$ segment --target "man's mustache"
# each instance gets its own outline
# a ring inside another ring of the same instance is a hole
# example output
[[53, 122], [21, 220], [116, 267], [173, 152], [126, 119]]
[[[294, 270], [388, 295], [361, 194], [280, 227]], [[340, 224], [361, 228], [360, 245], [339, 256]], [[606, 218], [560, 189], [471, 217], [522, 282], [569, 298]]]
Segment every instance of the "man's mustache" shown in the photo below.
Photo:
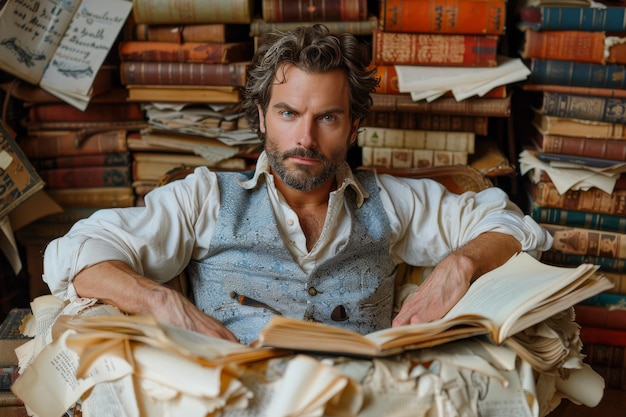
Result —
[[313, 150], [301, 148], [297, 148], [292, 150], [284, 152], [282, 156], [283, 160], [292, 157], [300, 157], [310, 159], [315, 159], [325, 161], [326, 159], [323, 155]]

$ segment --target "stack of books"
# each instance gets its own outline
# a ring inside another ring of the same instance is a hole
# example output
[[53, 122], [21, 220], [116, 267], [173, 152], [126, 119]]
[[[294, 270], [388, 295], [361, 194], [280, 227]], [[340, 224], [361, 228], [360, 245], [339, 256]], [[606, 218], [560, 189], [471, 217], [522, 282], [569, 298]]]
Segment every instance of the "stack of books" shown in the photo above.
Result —
[[[120, 82], [128, 90], [129, 101], [141, 104], [146, 113], [147, 128], [128, 136], [128, 146], [132, 153], [133, 188], [137, 197], [135, 205], [141, 206], [146, 193], [158, 185], [160, 178], [175, 167], [207, 165], [220, 168], [241, 170], [249, 167], [248, 161], [235, 156], [241, 151], [238, 140], [244, 140], [246, 145], [257, 138], [244, 122], [240, 109], [242, 88], [246, 85], [248, 67], [255, 48], [249, 34], [249, 26], [253, 12], [253, 3], [247, 0], [239, 0], [233, 3], [215, 2], [198, 4], [183, 13], [174, 2], [135, 1], [133, 18], [128, 21], [119, 44]], [[224, 134], [233, 141], [224, 143]]]
[[[373, 95], [374, 104], [370, 115], [365, 122], [366, 128], [407, 129], [409, 135], [455, 136], [462, 132], [464, 137], [489, 134], [490, 117], [507, 118], [510, 114], [511, 104], [505, 81], [498, 85], [485, 78], [485, 71], [498, 69], [501, 63], [498, 54], [500, 36], [505, 32], [506, 2], [497, 0], [481, 1], [466, 0], [443, 4], [427, 1], [386, 0], [379, 2], [379, 27], [373, 32], [372, 47], [372, 62], [377, 68], [382, 83]], [[450, 151], [447, 144], [436, 150], [449, 152], [445, 158], [436, 157], [432, 149], [423, 148], [418, 157], [412, 149], [411, 167], [434, 166], [445, 164], [471, 164], [478, 160], [477, 168], [484, 173], [501, 175], [510, 164], [500, 152], [500, 162], [480, 166], [480, 159], [496, 148], [482, 140], [477, 140], [475, 152], [467, 152], [471, 148], [466, 145], [463, 151]], [[362, 165], [371, 164], [388, 167], [407, 167], [407, 149], [396, 148], [395, 153], [402, 153], [398, 157], [378, 151], [380, 156], [372, 158], [370, 150], [364, 148]], [[461, 96], [464, 87], [476, 87], [482, 85], [470, 94]], [[459, 79], [459, 88], [455, 91], [454, 72]], [[468, 78], [469, 73], [482, 75]], [[430, 153], [430, 160], [424, 158]]]
[[[576, 321], [581, 327], [580, 335], [583, 346], [583, 352], [586, 356], [586, 362], [605, 379], [607, 388], [619, 390], [626, 390], [626, 311], [622, 309], [608, 309], [602, 305], [594, 305], [591, 301], [604, 297], [600, 294], [574, 306]], [[624, 289], [620, 290], [625, 293]]]
[[529, 214], [544, 226], [554, 237], [554, 246], [542, 255], [542, 260], [553, 265], [568, 266], [589, 262], [600, 266], [599, 272], [614, 282], [614, 287], [576, 306], [576, 320], [581, 326], [581, 338], [589, 363], [604, 376], [609, 388], [626, 389], [623, 348], [626, 344], [626, 326], [616, 318], [625, 312], [611, 311], [626, 306], [626, 134], [626, 64], [626, 6], [614, 6], [604, 8], [566, 4], [546, 6], [538, 5], [522, 7], [519, 12], [519, 25], [523, 35], [522, 56], [527, 60], [531, 73], [524, 89], [531, 105], [532, 126], [527, 138], [528, 152], [544, 164], [530, 170], [525, 182], [530, 200]]
[[133, 125], [139, 128], [145, 126], [144, 114], [139, 104], [135, 103], [100, 104], [93, 101], [85, 111], [79, 111], [64, 103], [52, 103], [40, 104], [30, 107], [25, 122], [27, 133], [19, 139], [19, 144], [46, 184], [46, 190], [55, 201], [64, 208], [89, 207], [109, 207], [132, 206], [133, 202], [132, 195], [130, 165], [130, 156], [126, 141], [128, 130], [123, 127]]

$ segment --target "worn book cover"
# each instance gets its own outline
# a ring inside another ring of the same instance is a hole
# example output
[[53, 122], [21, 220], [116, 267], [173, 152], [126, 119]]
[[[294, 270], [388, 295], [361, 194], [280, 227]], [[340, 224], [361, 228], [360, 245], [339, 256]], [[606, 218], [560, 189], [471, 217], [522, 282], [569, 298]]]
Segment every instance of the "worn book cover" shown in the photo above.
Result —
[[307, 0], [262, 0], [261, 8], [263, 20], [267, 22], [286, 22], [295, 21], [299, 22], [312, 21], [351, 21], [366, 20], [368, 12], [368, 4], [367, 0], [320, 0], [314, 2]]
[[17, 143], [4, 122], [0, 121], [0, 218], [4, 217], [15, 208], [44, 187], [44, 183]]
[[475, 34], [501, 35], [505, 32], [507, 0], [383, 0], [379, 2], [380, 29], [389, 32], [427, 33]]
[[372, 49], [373, 60], [376, 65], [423, 65], [469, 67], [497, 67], [497, 50], [499, 37], [494, 35], [463, 35], [420, 33], [398, 33], [375, 30], [373, 34]]

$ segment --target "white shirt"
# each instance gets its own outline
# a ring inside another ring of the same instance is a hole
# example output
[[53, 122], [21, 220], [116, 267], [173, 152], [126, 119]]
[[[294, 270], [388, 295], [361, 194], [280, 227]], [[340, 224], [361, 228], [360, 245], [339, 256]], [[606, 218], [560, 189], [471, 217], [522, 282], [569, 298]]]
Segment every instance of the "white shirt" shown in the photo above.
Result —
[[[53, 294], [63, 299], [73, 299], [77, 295], [72, 283], [73, 277], [84, 268], [103, 261], [118, 260], [129, 264], [135, 271], [160, 283], [166, 282], [181, 272], [191, 259], [203, 259], [209, 247], [221, 204], [216, 174], [201, 166], [184, 179], [147, 193], [144, 207], [99, 210], [90, 217], [77, 222], [66, 235], [51, 242], [46, 249], [44, 259], [44, 279]], [[546, 251], [552, 244], [551, 236], [509, 200], [505, 192], [495, 187], [477, 193], [469, 192], [459, 195], [451, 193], [433, 180], [399, 178], [387, 175], [378, 175], [377, 180], [381, 190], [380, 195], [392, 229], [392, 255], [400, 262], [422, 266], [433, 266], [449, 253], [484, 232], [495, 231], [512, 235], [521, 242], [522, 251]], [[330, 194], [326, 220], [320, 237], [311, 251], [307, 251], [305, 237], [296, 215], [275, 187], [266, 156], [261, 153], [253, 179], [241, 185], [246, 188], [254, 187], [259, 181], [266, 181], [269, 198], [286, 245], [305, 272], [311, 271], [317, 264], [333, 256], [347, 239], [350, 229], [350, 221], [344, 209], [344, 189], [354, 187], [360, 202], [368, 197], [346, 163], [337, 175], [338, 189]]]

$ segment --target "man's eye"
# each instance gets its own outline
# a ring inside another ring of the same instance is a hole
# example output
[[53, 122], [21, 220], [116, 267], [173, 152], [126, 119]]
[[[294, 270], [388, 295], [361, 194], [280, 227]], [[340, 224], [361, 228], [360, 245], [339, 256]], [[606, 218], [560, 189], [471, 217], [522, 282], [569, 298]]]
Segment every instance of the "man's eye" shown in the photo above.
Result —
[[324, 115], [322, 118], [323, 121], [328, 122], [332, 122], [336, 120], [336, 117], [332, 115]]
[[289, 119], [294, 117], [295, 116], [293, 112], [289, 111], [282, 111], [281, 114], [282, 117]]

